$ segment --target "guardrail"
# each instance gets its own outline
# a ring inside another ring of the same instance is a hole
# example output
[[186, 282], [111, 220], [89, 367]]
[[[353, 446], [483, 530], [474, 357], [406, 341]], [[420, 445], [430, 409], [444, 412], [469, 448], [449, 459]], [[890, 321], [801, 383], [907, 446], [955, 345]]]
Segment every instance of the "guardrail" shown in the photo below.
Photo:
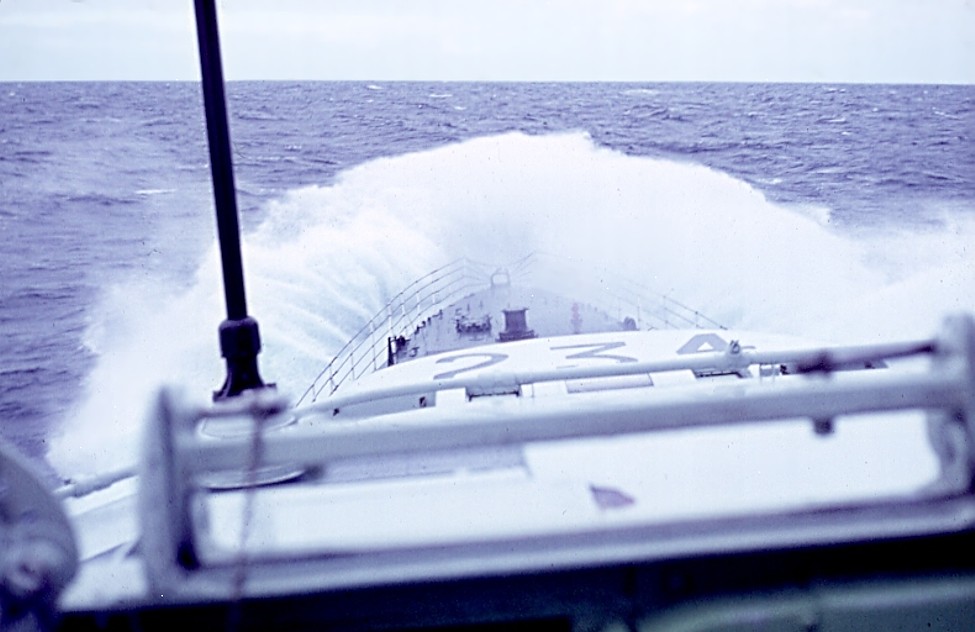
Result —
[[[528, 255], [509, 266], [511, 277], [523, 280], [532, 275], [532, 269], [559, 270], [561, 278], [569, 281], [572, 285], [561, 288], [565, 293], [589, 295], [595, 305], [609, 313], [615, 312], [621, 321], [627, 316], [632, 317], [637, 328], [643, 330], [687, 328], [727, 330], [726, 326], [698, 311], [651, 287], [608, 268], [573, 262], [570, 258], [544, 252], [536, 252]], [[547, 282], [551, 283], [557, 279], [548, 277]]]
[[412, 334], [418, 325], [445, 305], [468, 292], [481, 288], [490, 282], [490, 268], [463, 257], [434, 270], [410, 284], [394, 297], [353, 335], [319, 374], [299, 399], [295, 406], [316, 401], [321, 394], [331, 395], [345, 382], [387, 365], [388, 338]]
[[[319, 397], [332, 395], [347, 381], [388, 365], [388, 340], [400, 336], [411, 337], [421, 323], [458, 298], [489, 286], [493, 275], [500, 268], [462, 258], [438, 268], [407, 286], [356, 332], [319, 374], [298, 400], [296, 406], [317, 401]], [[661, 329], [688, 328], [726, 329], [726, 327], [698, 311], [611, 270], [576, 264], [567, 258], [545, 253], [532, 253], [501, 268], [513, 279], [575, 296], [585, 296], [597, 307], [610, 314], [616, 312], [621, 322], [627, 317], [632, 318], [635, 329]]]
[[[785, 419], [807, 418], [815, 426], [842, 416], [900, 411], [924, 411], [952, 446], [941, 452], [943, 483], [904, 497], [891, 497], [880, 509], [871, 501], [838, 501], [814, 513], [789, 511], [704, 520], [689, 532], [669, 527], [639, 541], [655, 549], [645, 555], [698, 556], [713, 548], [716, 536], [734, 550], [760, 548], [775, 540], [792, 548], [884, 537], [914, 537], [970, 530], [975, 519], [971, 482], [975, 459], [975, 404], [972, 395], [975, 373], [975, 322], [969, 317], [950, 318], [939, 337], [884, 344], [769, 352], [736, 350], [700, 354], [670, 361], [687, 367], [793, 363], [816, 376], [751, 383], [745, 391], [698, 386], [693, 396], [632, 398], [607, 404], [605, 399], [581, 400], [571, 407], [543, 405], [520, 408], [518, 415], [484, 416], [483, 411], [465, 407], [444, 415], [429, 407], [424, 414], [396, 424], [323, 424], [282, 433], [259, 432], [269, 419], [295, 415], [274, 392], [258, 392], [209, 406], [196, 406], [164, 391], [159, 397], [146, 444], [150, 464], [141, 483], [150, 528], [144, 529], [142, 548], [151, 587], [167, 595], [194, 582], [191, 595], [205, 588], [239, 596], [242, 584], [234, 582], [235, 572], [247, 571], [247, 590], [273, 590], [285, 576], [290, 591], [299, 586], [319, 590], [324, 577], [339, 582], [348, 572], [348, 562], [328, 547], [303, 549], [300, 566], [289, 549], [248, 549], [248, 556], [221, 557], [208, 548], [207, 525], [191, 511], [193, 497], [208, 493], [197, 484], [201, 473], [228, 470], [247, 472], [259, 466], [288, 465], [312, 468], [344, 459], [479, 448], [543, 441], [619, 436], [683, 428], [775, 423]], [[905, 356], [929, 356], [929, 366], [923, 371], [868, 371], [854, 379], [839, 379], [830, 368], [870, 359], [876, 361]], [[251, 417], [254, 434], [215, 441], [205, 439], [196, 430], [207, 419]], [[552, 537], [571, 553], [572, 565], [587, 554], [603, 561], [599, 539], [572, 543], [556, 532]], [[494, 376], [470, 375], [423, 388], [475, 388]], [[574, 372], [558, 370], [516, 376], [526, 382], [563, 379]], [[397, 557], [371, 557], [374, 567], [402, 573]], [[298, 414], [326, 414], [341, 402], [331, 398]], [[417, 555], [405, 561], [444, 559], [422, 549], [396, 552], [396, 556]], [[601, 376], [630, 367], [579, 367], [589, 376]], [[902, 416], [891, 415], [888, 424], [902, 423]], [[361, 565], [364, 551], [353, 562]]]

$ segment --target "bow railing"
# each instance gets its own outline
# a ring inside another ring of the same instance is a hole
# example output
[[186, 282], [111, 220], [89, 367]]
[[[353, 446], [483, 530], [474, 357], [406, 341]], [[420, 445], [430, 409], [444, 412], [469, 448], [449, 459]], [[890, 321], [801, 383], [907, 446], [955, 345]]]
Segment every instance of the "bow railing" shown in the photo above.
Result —
[[490, 267], [462, 258], [447, 264], [414, 281], [395, 296], [354, 334], [320, 373], [299, 399], [296, 405], [316, 401], [322, 394], [331, 395], [346, 382], [383, 367], [388, 363], [389, 339], [411, 334], [419, 324], [450, 302], [490, 283]]
[[[544, 285], [555, 291], [563, 291], [574, 296], [582, 295], [608, 313], [616, 315], [621, 321], [627, 316], [632, 318], [637, 329], [644, 330], [693, 328], [698, 329], [728, 329], [725, 325], [661, 292], [655, 290], [647, 284], [633, 279], [612, 269], [574, 261], [570, 258], [550, 253], [539, 252], [530, 254], [509, 266], [512, 279], [524, 280], [548, 270], [558, 270], [558, 276], [549, 275], [544, 277]], [[566, 286], [566, 280], [572, 285], [559, 288], [559, 284]]]
[[[335, 393], [344, 383], [389, 365], [390, 340], [400, 337], [409, 338], [423, 322], [457, 299], [489, 286], [493, 275], [499, 268], [462, 258], [436, 269], [407, 286], [363, 325], [322, 370], [295, 405], [307, 404]], [[666, 295], [611, 270], [575, 263], [567, 258], [545, 253], [533, 253], [500, 268], [521, 283], [583, 297], [608, 314], [616, 314], [620, 322], [629, 317], [634, 328], [643, 330], [687, 328], [708, 329], [727, 329], [722, 324]]]

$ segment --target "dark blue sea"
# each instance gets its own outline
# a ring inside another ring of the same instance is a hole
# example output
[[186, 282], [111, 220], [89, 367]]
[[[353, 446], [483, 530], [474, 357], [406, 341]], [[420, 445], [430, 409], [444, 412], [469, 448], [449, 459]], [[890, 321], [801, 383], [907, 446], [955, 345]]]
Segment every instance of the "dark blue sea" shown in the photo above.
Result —
[[[462, 255], [500, 264], [539, 249], [622, 272], [698, 308], [734, 328], [769, 329], [823, 340], [928, 335], [947, 311], [975, 310], [975, 274], [970, 263], [975, 234], [975, 86], [904, 85], [516, 83], [307, 83], [243, 82], [228, 85], [232, 136], [251, 310], [262, 324], [264, 376], [297, 394], [356, 328], [402, 286], [435, 266]], [[195, 83], [0, 83], [0, 433], [38, 460], [46, 458], [63, 476], [129, 461], [148, 395], [160, 383], [179, 383], [206, 396], [222, 379], [215, 329], [223, 317], [201, 96]]]

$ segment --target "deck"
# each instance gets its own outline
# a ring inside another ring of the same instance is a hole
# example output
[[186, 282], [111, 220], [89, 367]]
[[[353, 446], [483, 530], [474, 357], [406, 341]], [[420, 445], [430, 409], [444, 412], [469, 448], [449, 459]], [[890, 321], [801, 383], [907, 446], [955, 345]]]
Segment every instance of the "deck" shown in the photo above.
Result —
[[504, 282], [495, 282], [485, 289], [469, 294], [420, 323], [410, 337], [401, 336], [391, 339], [389, 347], [389, 364], [397, 364], [411, 359], [479, 345], [527, 338], [618, 331], [636, 328], [632, 320], [618, 319], [595, 307], [557, 294], [534, 288], [516, 287]]

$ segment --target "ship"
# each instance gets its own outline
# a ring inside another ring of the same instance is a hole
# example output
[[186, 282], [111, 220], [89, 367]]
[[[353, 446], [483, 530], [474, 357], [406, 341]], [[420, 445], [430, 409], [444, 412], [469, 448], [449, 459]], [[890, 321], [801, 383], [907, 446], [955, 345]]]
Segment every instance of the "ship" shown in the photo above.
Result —
[[259, 328], [246, 309], [214, 2], [195, 0], [227, 308], [218, 332], [228, 376], [210, 399], [164, 386], [148, 405], [140, 465], [51, 491], [15, 449], [0, 445], [0, 534], [3, 538], [0, 629], [139, 630], [189, 626], [210, 629], [690, 631], [775, 630], [969, 630], [975, 620], [975, 322], [966, 314], [948, 315], [940, 331], [917, 339], [835, 346], [787, 336], [730, 329], [670, 297], [587, 264], [540, 252], [509, 262], [454, 261], [413, 282], [368, 321], [294, 402], [261, 379]]

